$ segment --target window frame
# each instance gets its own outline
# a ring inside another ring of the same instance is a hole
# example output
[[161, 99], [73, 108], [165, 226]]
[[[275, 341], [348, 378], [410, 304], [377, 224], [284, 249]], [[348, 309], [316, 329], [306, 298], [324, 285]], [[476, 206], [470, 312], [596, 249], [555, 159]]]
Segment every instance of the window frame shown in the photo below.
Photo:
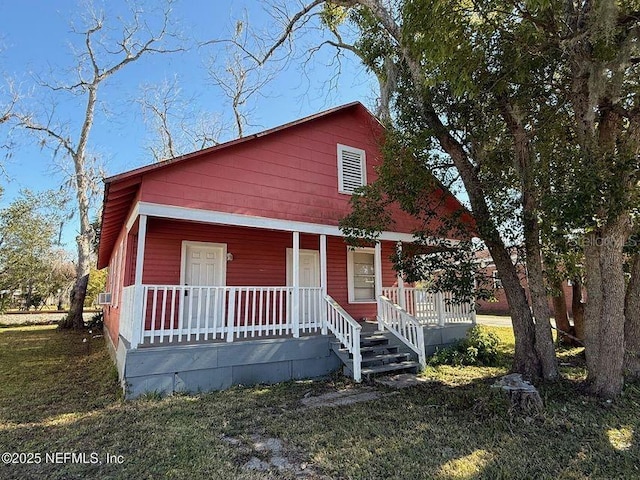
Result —
[[[371, 247], [347, 247], [347, 279], [348, 299], [348, 303], [353, 304], [376, 304], [376, 275], [375, 273], [377, 268], [376, 261], [375, 248]], [[373, 299], [360, 299], [362, 300], [355, 299], [355, 259], [354, 257], [356, 253], [364, 253], [371, 254], [373, 259], [373, 269], [374, 271], [373, 276], [374, 280], [373, 289]]]
[[348, 152], [353, 154], [357, 154], [360, 158], [361, 178], [361, 186], [367, 185], [366, 158], [366, 154], [365, 150], [341, 144], [337, 144], [337, 158], [338, 180], [338, 192], [347, 195], [353, 195], [354, 191], [345, 189], [344, 182], [344, 173], [342, 152]]
[[498, 274], [498, 270], [493, 270], [492, 273], [493, 286], [494, 290], [501, 289], [503, 288], [502, 281]]

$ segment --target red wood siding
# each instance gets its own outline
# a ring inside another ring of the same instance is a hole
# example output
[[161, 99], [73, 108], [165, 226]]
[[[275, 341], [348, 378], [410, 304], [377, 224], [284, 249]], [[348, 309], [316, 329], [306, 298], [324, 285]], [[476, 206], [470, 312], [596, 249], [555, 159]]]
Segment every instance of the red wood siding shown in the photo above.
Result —
[[[264, 217], [333, 225], [350, 212], [349, 200], [352, 196], [338, 193], [337, 148], [338, 143], [366, 150], [367, 179], [370, 184], [377, 176], [373, 167], [382, 160], [378, 146], [382, 133], [381, 126], [362, 110], [356, 109], [290, 128], [193, 159], [171, 168], [157, 170], [144, 175], [141, 190], [141, 200], [155, 203]], [[395, 215], [398, 222], [396, 231], [409, 232], [417, 225], [408, 216], [399, 214]]]
[[[212, 225], [162, 220], [150, 218], [148, 222], [144, 265], [143, 284], [176, 285], [180, 283], [181, 254], [183, 240], [227, 244], [227, 251], [235, 256], [233, 261], [227, 263], [227, 286], [284, 286], [286, 282], [286, 249], [292, 247], [292, 233]], [[347, 281], [347, 247], [342, 238], [334, 237], [327, 237], [328, 293], [356, 319], [368, 318], [375, 319], [376, 304], [348, 304]], [[389, 258], [393, 253], [395, 246], [393, 242], [383, 242], [382, 256], [383, 264], [383, 286], [390, 286], [396, 283], [396, 276]], [[300, 249], [319, 250], [319, 236], [300, 234]]]

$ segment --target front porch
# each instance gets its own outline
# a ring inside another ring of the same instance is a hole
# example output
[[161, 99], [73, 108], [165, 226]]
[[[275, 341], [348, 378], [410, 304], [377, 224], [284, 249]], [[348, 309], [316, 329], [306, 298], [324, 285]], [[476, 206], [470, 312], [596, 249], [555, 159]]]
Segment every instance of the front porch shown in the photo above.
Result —
[[[152, 207], [141, 203], [127, 223], [127, 232], [118, 239], [110, 270], [114, 287], [111, 303], [106, 307], [107, 327], [123, 384], [133, 397], [145, 390], [171, 391], [216, 389], [239, 383], [264, 383], [325, 375], [344, 362], [347, 373], [359, 382], [373, 367], [392, 367], [389, 352], [366, 358], [368, 337], [362, 333], [363, 321], [375, 322], [378, 329], [412, 358], [412, 365], [425, 366], [433, 335], [428, 330], [449, 328], [452, 324], [469, 325], [475, 321], [472, 307], [450, 303], [448, 294], [433, 294], [405, 285], [388, 257], [412, 236], [391, 232], [373, 246], [352, 251], [344, 242], [337, 227], [289, 222], [276, 222], [190, 210]], [[242, 285], [250, 279], [257, 282], [253, 285]]]
[[[342, 367], [345, 374], [359, 381], [388, 364], [375, 359], [397, 355], [404, 357], [395, 365], [389, 365], [388, 371], [424, 367], [427, 356], [463, 336], [475, 319], [468, 305], [457, 306], [444, 303], [441, 311], [449, 313], [448, 321], [441, 321], [432, 315], [423, 315], [420, 320], [407, 311], [438, 311], [440, 307], [423, 303], [430, 297], [421, 289], [388, 287], [383, 292], [392, 298], [419, 299], [406, 310], [383, 294], [379, 297], [377, 321], [357, 322], [328, 295], [323, 297], [320, 288], [298, 288], [300, 300], [298, 316], [294, 316], [292, 305], [294, 287], [195, 287], [179, 285], [144, 285], [127, 287], [124, 292], [119, 344], [116, 353], [118, 366], [127, 398], [133, 398], [147, 392], [172, 393], [217, 390], [240, 384], [274, 383], [283, 381], [324, 376]], [[136, 291], [141, 291], [142, 304], [140, 309], [135, 308]], [[466, 310], [466, 316], [452, 313]]]

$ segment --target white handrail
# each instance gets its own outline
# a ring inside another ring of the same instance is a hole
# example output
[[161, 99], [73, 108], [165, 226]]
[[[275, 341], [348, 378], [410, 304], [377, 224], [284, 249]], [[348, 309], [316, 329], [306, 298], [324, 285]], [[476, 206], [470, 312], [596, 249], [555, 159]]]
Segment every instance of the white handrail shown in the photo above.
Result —
[[409, 347], [417, 353], [419, 362], [423, 369], [426, 367], [426, 357], [423, 326], [417, 320], [398, 305], [382, 294], [378, 299], [378, 313], [381, 324]]
[[352, 354], [353, 364], [353, 377], [356, 382], [361, 382], [361, 365], [360, 336], [362, 328], [360, 324], [356, 321], [329, 295], [323, 296], [327, 306], [326, 324], [328, 328], [334, 335], [347, 349]]

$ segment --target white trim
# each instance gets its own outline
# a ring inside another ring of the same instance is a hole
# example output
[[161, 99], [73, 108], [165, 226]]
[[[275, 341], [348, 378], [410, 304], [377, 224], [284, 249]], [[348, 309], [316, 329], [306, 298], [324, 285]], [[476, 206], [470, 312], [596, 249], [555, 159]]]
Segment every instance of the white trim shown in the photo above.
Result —
[[366, 167], [366, 154], [365, 150], [341, 144], [337, 144], [337, 158], [338, 180], [338, 192], [342, 194], [352, 195], [354, 190], [352, 189], [346, 189], [344, 185], [344, 175], [343, 152], [347, 152], [359, 156], [360, 160], [360, 185], [357, 186], [363, 186], [367, 184]]
[[319, 240], [320, 244], [320, 284], [322, 291], [323, 296], [328, 294], [327, 293], [327, 242], [326, 235], [321, 235]]
[[[347, 276], [348, 298], [348, 304], [376, 304], [376, 299], [375, 297], [378, 286], [374, 284], [374, 297], [370, 300], [355, 300], [354, 271], [354, 259], [353, 257], [355, 252], [361, 252], [373, 254], [374, 266], [374, 272], [377, 273], [375, 248], [369, 247], [347, 247]], [[375, 280], [378, 280], [376, 273]]]
[[292, 284], [293, 288], [292, 297], [292, 322], [293, 335], [294, 339], [299, 337], [300, 312], [299, 267], [300, 236], [299, 232], [294, 231], [292, 235], [293, 258], [292, 261]]
[[138, 232], [137, 244], [136, 263], [136, 267], [134, 284], [138, 286], [142, 284], [143, 275], [144, 259], [146, 236], [147, 219], [147, 215], [141, 214], [140, 217]]
[[[305, 233], [340, 237], [344, 236], [338, 226], [254, 216], [174, 206], [143, 202], [138, 202], [138, 214], [154, 217], [192, 221], [206, 223], [228, 225], [293, 232]], [[384, 231], [378, 238], [382, 241], [395, 241], [412, 242], [418, 238], [413, 235], [405, 233]], [[447, 239], [447, 244], [452, 247], [460, 243], [458, 239]], [[432, 244], [436, 245], [441, 240], [434, 239]]]
[[[320, 277], [321, 293], [323, 300], [328, 295], [327, 290], [327, 240], [326, 235], [320, 235], [319, 241], [320, 255]], [[327, 335], [328, 331], [327, 318], [327, 308], [321, 308], [322, 325], [321, 330], [322, 335]]]
[[381, 245], [380, 241], [375, 244], [374, 255], [374, 261], [375, 283], [374, 285], [375, 289], [375, 299], [377, 300], [382, 294], [382, 264]]
[[223, 249], [222, 250], [221, 260], [222, 264], [222, 286], [226, 286], [227, 262], [226, 258], [227, 254], [227, 244], [225, 243], [202, 242], [198, 241], [188, 241], [182, 241], [181, 250], [180, 273], [180, 285], [185, 285], [186, 269], [186, 250], [188, 246]]
[[126, 222], [126, 227], [127, 233], [130, 231], [137, 218], [140, 213], [139, 210], [140, 206], [140, 202], [137, 202], [134, 207]]

